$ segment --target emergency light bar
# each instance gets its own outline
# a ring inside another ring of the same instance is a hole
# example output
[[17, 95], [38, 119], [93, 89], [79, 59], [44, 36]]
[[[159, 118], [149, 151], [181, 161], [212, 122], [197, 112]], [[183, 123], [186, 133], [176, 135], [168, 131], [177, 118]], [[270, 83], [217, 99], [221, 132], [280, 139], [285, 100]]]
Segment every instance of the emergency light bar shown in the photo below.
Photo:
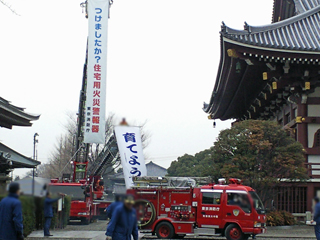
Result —
[[233, 184], [240, 185], [242, 184], [242, 180], [234, 178], [230, 178], [229, 180], [229, 184]]

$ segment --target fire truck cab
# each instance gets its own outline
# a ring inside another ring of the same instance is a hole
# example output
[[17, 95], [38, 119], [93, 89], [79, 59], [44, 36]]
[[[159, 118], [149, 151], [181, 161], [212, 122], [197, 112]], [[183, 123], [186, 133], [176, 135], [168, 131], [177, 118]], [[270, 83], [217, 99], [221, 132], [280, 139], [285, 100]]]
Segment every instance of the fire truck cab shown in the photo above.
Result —
[[209, 236], [224, 236], [229, 240], [244, 240], [249, 238], [249, 236], [260, 234], [266, 231], [265, 225], [266, 219], [264, 207], [260, 199], [254, 190], [250, 187], [242, 185], [240, 180], [236, 179], [229, 179], [229, 185], [221, 184], [211, 184], [200, 187], [179, 188], [165, 187], [161, 186], [155, 187], [135, 187], [128, 190], [128, 193], [134, 195], [136, 199], [136, 207], [140, 229], [148, 230], [157, 235], [161, 239], [179, 238], [189, 234]]

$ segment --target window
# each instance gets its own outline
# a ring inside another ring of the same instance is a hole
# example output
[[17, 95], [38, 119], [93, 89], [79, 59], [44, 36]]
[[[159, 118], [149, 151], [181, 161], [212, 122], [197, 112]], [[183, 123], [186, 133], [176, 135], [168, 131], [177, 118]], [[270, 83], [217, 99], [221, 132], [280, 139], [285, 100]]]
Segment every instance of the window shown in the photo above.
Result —
[[228, 198], [227, 205], [233, 205], [238, 206], [246, 213], [251, 213], [251, 206], [250, 201], [248, 195], [249, 194], [239, 193], [228, 193]]
[[213, 192], [203, 192], [202, 199], [202, 204], [211, 204], [220, 205], [221, 193]]
[[72, 200], [84, 200], [85, 196], [84, 194], [85, 188], [84, 186], [63, 185], [62, 185], [50, 185], [49, 187], [49, 191], [53, 194], [55, 195], [59, 193], [63, 193], [69, 195], [67, 196], [71, 196]]
[[254, 203], [254, 207], [258, 213], [259, 214], [264, 214], [265, 212], [265, 210], [262, 202], [259, 197], [256, 193], [256, 192], [251, 191], [249, 192], [252, 198]]
[[320, 129], [318, 129], [314, 135], [314, 140], [313, 147], [320, 147]]

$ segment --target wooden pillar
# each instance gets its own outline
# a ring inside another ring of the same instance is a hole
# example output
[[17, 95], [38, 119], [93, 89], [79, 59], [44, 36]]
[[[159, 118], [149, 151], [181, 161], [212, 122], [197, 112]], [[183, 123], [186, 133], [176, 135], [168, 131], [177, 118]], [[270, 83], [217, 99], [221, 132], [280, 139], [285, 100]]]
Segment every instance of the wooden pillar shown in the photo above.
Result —
[[313, 202], [312, 202], [315, 195], [314, 188], [314, 184], [312, 183], [308, 183], [307, 186], [307, 207], [306, 205], [307, 211], [313, 211], [312, 206]]
[[[307, 123], [302, 122], [302, 123], [297, 124], [297, 140], [302, 144], [304, 148], [308, 148], [308, 138]], [[297, 117], [307, 117], [307, 105], [305, 104], [298, 104], [297, 109]]]

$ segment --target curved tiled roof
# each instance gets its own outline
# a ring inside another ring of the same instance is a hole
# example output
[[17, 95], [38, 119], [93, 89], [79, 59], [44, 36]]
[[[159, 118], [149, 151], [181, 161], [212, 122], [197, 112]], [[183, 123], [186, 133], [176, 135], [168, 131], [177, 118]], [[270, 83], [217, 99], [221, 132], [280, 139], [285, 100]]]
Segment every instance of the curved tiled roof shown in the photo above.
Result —
[[226, 38], [251, 45], [271, 48], [286, 49], [304, 51], [320, 51], [320, 5], [300, 14], [282, 21], [259, 27], [251, 26], [245, 23], [244, 30], [237, 30], [227, 27], [223, 22], [221, 34]]
[[13, 105], [8, 101], [0, 97], [0, 127], [12, 128], [12, 126], [30, 126], [32, 125], [31, 121], [34, 121], [39, 119], [40, 115], [36, 115], [28, 113], [25, 112], [24, 109]]
[[320, 5], [320, 0], [294, 0], [294, 2], [296, 10], [296, 14], [299, 14], [312, 9]]
[[15, 168], [32, 168], [41, 164], [39, 161], [34, 160], [31, 158], [25, 156], [12, 149], [1, 143], [0, 144], [0, 157], [1, 159], [2, 155], [8, 155], [7, 159], [11, 161], [12, 161], [14, 169]]

